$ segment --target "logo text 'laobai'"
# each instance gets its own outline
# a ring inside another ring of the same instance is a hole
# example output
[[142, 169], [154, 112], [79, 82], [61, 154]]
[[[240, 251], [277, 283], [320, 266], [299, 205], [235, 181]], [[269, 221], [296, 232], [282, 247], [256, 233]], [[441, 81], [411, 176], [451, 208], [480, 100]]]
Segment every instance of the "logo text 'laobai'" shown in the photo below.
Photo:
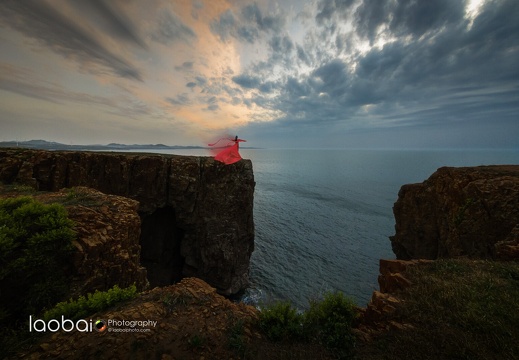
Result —
[[62, 314], [61, 320], [55, 319], [51, 319], [47, 321], [40, 319], [33, 319], [32, 314], [29, 318], [29, 332], [56, 332], [60, 330], [67, 332], [75, 331], [84, 332], [91, 332], [93, 331], [102, 333], [106, 331], [111, 332], [149, 332], [151, 328], [155, 328], [157, 324], [157, 320], [131, 320], [121, 319], [123, 320], [109, 318], [108, 321], [102, 319], [92, 320], [81, 319], [74, 322], [73, 320], [67, 319]]
[[[47, 322], [41, 319], [37, 319], [33, 321], [32, 314], [29, 318], [29, 332], [47, 332], [45, 331], [56, 332], [62, 330], [66, 332], [70, 332], [74, 330], [81, 332], [92, 332], [94, 329], [98, 331], [104, 331], [97, 327], [97, 323], [94, 323], [92, 319], [88, 320], [82, 319], [78, 320], [75, 322], [69, 319], [65, 319], [63, 315], [61, 317], [61, 321], [55, 319], [51, 319], [47, 321]], [[97, 320], [100, 321], [104, 324], [104, 320]]]

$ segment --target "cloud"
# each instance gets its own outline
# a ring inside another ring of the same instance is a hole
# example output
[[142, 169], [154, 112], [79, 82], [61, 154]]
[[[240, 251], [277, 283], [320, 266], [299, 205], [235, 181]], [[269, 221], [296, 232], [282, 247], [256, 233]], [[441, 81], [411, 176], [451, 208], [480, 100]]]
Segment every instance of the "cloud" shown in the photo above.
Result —
[[243, 20], [248, 23], [254, 24], [259, 30], [264, 31], [268, 31], [277, 32], [281, 31], [283, 27], [285, 22], [283, 17], [279, 15], [263, 15], [256, 2], [245, 6], [242, 9]]
[[102, 23], [104, 30], [117, 37], [122, 40], [130, 42], [143, 48], [148, 48], [140, 36], [132, 21], [126, 16], [124, 11], [117, 2], [113, 1], [95, 0], [90, 1], [81, 1], [72, 3], [72, 5], [80, 10], [84, 14], [85, 11], [89, 12], [98, 20], [97, 24]]
[[181, 94], [179, 94], [174, 97], [167, 97], [165, 100], [169, 103], [176, 106], [181, 106], [190, 105], [193, 103], [192, 102], [187, 94], [183, 93]]
[[232, 34], [235, 30], [235, 26], [236, 22], [234, 15], [231, 9], [228, 9], [220, 15], [218, 19], [213, 20], [210, 25], [210, 28], [212, 32], [220, 37], [221, 41], [225, 42], [229, 40], [233, 36], [237, 36]]
[[218, 18], [214, 19], [210, 24], [210, 28], [213, 33], [219, 37], [222, 42], [226, 42], [233, 38], [250, 44], [254, 43], [267, 33], [276, 33], [281, 32], [285, 24], [285, 17], [281, 14], [274, 14], [264, 15], [256, 3], [243, 6], [239, 11], [237, 16], [232, 9], [228, 9], [220, 14]]
[[316, 13], [315, 18], [317, 25], [323, 25], [327, 21], [331, 20], [336, 13], [344, 14], [349, 10], [356, 0], [323, 0], [318, 3], [317, 15]]
[[69, 107], [85, 106], [91, 109], [98, 109], [102, 115], [112, 114], [129, 118], [134, 118], [143, 115], [150, 117], [155, 117], [157, 113], [149, 104], [138, 98], [132, 95], [116, 96], [108, 97], [81, 91], [77, 91], [64, 87], [57, 83], [51, 82], [43, 79], [41, 74], [35, 72], [29, 69], [5, 63], [0, 63], [0, 89], [16, 94], [34, 99], [52, 103], [54, 109], [65, 109]]
[[3, 4], [0, 20], [29, 37], [33, 38], [46, 45], [55, 52], [68, 59], [73, 59], [90, 72], [95, 74], [103, 72], [102, 68], [109, 70], [113, 75], [142, 81], [141, 72], [133, 65], [126, 60], [107, 49], [100, 39], [82, 28], [71, 19], [66, 17], [54, 8], [41, 1], [30, 0], [26, 1], [6, 0]]
[[215, 111], [219, 109], [218, 101], [216, 97], [214, 96], [207, 99], [207, 103], [208, 105], [207, 110], [211, 111]]
[[4, 63], [0, 63], [0, 89], [8, 91], [36, 99], [48, 101], [57, 104], [63, 104], [69, 102], [91, 105], [102, 105], [112, 107], [118, 106], [114, 100], [105, 97], [93, 95], [82, 92], [75, 92], [64, 88], [57, 84], [42, 80], [38, 74], [28, 69]]
[[182, 21], [178, 16], [165, 8], [161, 10], [157, 23], [157, 26], [155, 30], [151, 35], [152, 39], [164, 45], [169, 45], [177, 41], [181, 41], [185, 43], [190, 44], [198, 38], [195, 31], [185, 24]]
[[[519, 111], [519, 67], [515, 64], [519, 54], [519, 24], [516, 20], [519, 15], [519, 3], [512, 0], [486, 2], [471, 23], [464, 11], [464, 3], [443, 1], [424, 2], [407, 0], [388, 2], [366, 0], [361, 2], [345, 1], [324, 1], [317, 4], [315, 18], [320, 27], [307, 29], [303, 45], [287, 41], [284, 47], [282, 35], [274, 35], [269, 41], [271, 54], [267, 60], [256, 62], [248, 69], [232, 78], [251, 98], [242, 102], [280, 112], [278, 120], [269, 124], [274, 129], [301, 126], [314, 130], [325, 125], [342, 131], [367, 127], [387, 129], [429, 125], [447, 128], [456, 124], [481, 124], [499, 119], [500, 126], [508, 126]], [[355, 20], [351, 29], [338, 26], [339, 18], [349, 16]], [[276, 96], [268, 98], [260, 91], [250, 91], [268, 88], [271, 84], [275, 84]], [[279, 54], [291, 54], [300, 62], [284, 63]], [[368, 50], [361, 51], [359, 45], [365, 39], [372, 43]], [[384, 45], [374, 45], [382, 39]]]
[[294, 48], [295, 47], [293, 42], [289, 36], [285, 35], [283, 36], [273, 36], [269, 42], [270, 47], [271, 45], [271, 49], [274, 53], [285, 54], [290, 54]]
[[193, 70], [193, 66], [194, 62], [192, 61], [185, 61], [187, 62], [183, 62], [180, 66], [175, 66], [175, 69], [178, 71], [191, 71]]
[[261, 82], [259, 78], [258, 77], [250, 76], [242, 74], [242, 75], [232, 77], [232, 81], [241, 86], [248, 89], [258, 88], [261, 84]]
[[[399, 35], [405, 35], [410, 34], [415, 37], [419, 37], [428, 31], [455, 24], [462, 22], [465, 14], [464, 8], [465, 4], [461, 1], [437, 0], [424, 1], [414, 0], [401, 0], [396, 2], [395, 7], [389, 11], [391, 18], [389, 22], [389, 27], [394, 34]], [[360, 17], [357, 21], [360, 23], [364, 20]]]
[[195, 19], [198, 20], [199, 18], [199, 11], [203, 9], [204, 7], [204, 3], [198, 0], [194, 0], [192, 4], [191, 16]]
[[292, 132], [303, 137], [318, 133], [337, 139], [352, 132], [366, 134], [369, 128], [375, 131], [434, 128], [436, 132], [476, 124], [495, 121], [510, 127], [519, 112], [519, 68], [516, 63], [519, 56], [519, 2], [515, 0], [483, 0], [480, 7], [467, 13], [468, 1], [430, 0], [339, 0], [293, 1], [274, 3], [263, 1], [211, 1], [171, 2], [156, 0], [146, 3], [127, 1], [5, 0], [0, 17], [2, 40], [0, 59], [0, 88], [9, 92], [8, 96], [21, 102], [21, 96], [39, 100], [34, 103], [58, 112], [67, 107], [91, 108], [100, 119], [107, 113], [147, 121], [157, 121], [157, 129], [176, 130], [180, 124], [194, 133], [202, 126], [214, 128], [235, 126], [250, 123], [249, 127], [266, 136]]

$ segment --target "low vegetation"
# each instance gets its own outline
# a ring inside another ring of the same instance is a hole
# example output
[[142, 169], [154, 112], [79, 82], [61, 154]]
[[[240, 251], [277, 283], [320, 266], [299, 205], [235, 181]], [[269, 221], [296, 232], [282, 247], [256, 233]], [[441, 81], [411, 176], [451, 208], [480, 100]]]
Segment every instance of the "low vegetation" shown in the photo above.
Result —
[[[27, 325], [30, 315], [47, 320], [64, 316], [69, 319], [76, 320], [110, 307], [122, 301], [135, 297], [137, 292], [135, 285], [123, 290], [116, 286], [105, 292], [97, 292], [66, 302], [59, 302], [69, 294], [69, 283], [71, 267], [70, 258], [74, 249], [72, 244], [75, 234], [72, 221], [68, 218], [66, 209], [59, 203], [44, 204], [27, 195], [35, 191], [30, 187], [12, 185], [10, 191], [24, 196], [0, 199], [0, 338], [0, 358], [31, 344], [35, 339], [36, 334], [27, 332]], [[84, 201], [86, 197], [71, 189], [66, 201]]]
[[116, 285], [107, 291], [97, 291], [87, 294], [87, 296], [81, 296], [76, 300], [71, 299], [66, 302], [61, 302], [43, 314], [43, 320], [47, 321], [51, 319], [58, 319], [62, 316], [71, 320], [76, 320], [84, 318], [95, 313], [109, 308], [124, 301], [134, 298], [137, 294], [137, 290], [135, 285], [122, 289]]
[[0, 302], [0, 324], [11, 326], [27, 319], [29, 315], [39, 313], [43, 308], [53, 306], [57, 301], [61, 300], [68, 290], [67, 273], [73, 240], [75, 235], [72, 221], [68, 219], [66, 211], [63, 206], [57, 204], [45, 205], [28, 196], [0, 199], [0, 289], [10, 289], [2, 294]]
[[389, 320], [412, 325], [406, 329], [393, 330], [379, 336], [372, 342], [361, 346], [357, 352], [360, 359], [519, 359], [519, 303], [519, 263], [470, 260], [451, 260], [437, 260], [430, 264], [409, 269], [406, 276], [415, 284], [399, 295], [404, 301]]
[[352, 355], [355, 343], [355, 338], [352, 331], [352, 325], [357, 316], [358, 311], [353, 301], [340, 292], [325, 294], [321, 301], [310, 301], [310, 308], [305, 312], [299, 312], [287, 302], [278, 302], [266, 307], [260, 312], [259, 325], [262, 332], [272, 341], [297, 342], [310, 342], [322, 345], [338, 358], [346, 358]]
[[[69, 268], [70, 255], [73, 249], [72, 242], [75, 236], [72, 221], [68, 219], [66, 211], [63, 206], [57, 204], [45, 205], [28, 196], [20, 196], [14, 198], [0, 199], [0, 288], [2, 292], [0, 299], [0, 348], [13, 349], [27, 340], [27, 330], [21, 327], [29, 320], [29, 315], [40, 313], [44, 308], [52, 306], [66, 295], [69, 290], [67, 278], [67, 272]], [[17, 191], [29, 192], [27, 188], [21, 188]]]

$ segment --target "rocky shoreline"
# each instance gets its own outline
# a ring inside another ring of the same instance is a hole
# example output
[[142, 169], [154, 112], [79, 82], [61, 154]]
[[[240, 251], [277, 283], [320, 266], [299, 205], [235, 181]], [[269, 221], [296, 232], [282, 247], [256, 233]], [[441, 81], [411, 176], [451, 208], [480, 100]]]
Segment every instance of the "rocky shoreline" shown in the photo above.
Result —
[[[134, 283], [141, 292], [138, 298], [109, 311], [91, 315], [97, 318], [111, 317], [149, 319], [160, 322], [159, 329], [130, 337], [104, 334], [95, 341], [111, 350], [109, 357], [95, 349], [89, 354], [100, 358], [123, 358], [137, 346], [136, 354], [148, 354], [153, 348], [158, 358], [171, 359], [171, 353], [190, 358], [230, 358], [236, 355], [222, 347], [223, 337], [239, 322], [245, 343], [261, 342], [261, 334], [250, 326], [258, 316], [258, 309], [242, 304], [235, 304], [220, 295], [231, 295], [247, 287], [249, 263], [254, 244], [254, 226], [252, 217], [254, 182], [251, 162], [244, 160], [232, 166], [223, 166], [208, 158], [151, 155], [0, 149], [0, 179], [3, 197], [20, 195], [15, 186], [31, 187], [41, 191], [31, 194], [40, 201], [64, 203], [79, 235], [75, 243], [74, 268], [71, 280], [73, 296], [110, 288], [116, 284], [123, 287]], [[390, 238], [397, 260], [380, 260], [379, 291], [375, 291], [367, 307], [360, 310], [355, 332], [361, 341], [368, 341], [381, 332], [393, 329], [405, 330], [409, 324], [386, 319], [400, 305], [399, 294], [413, 284], [405, 276], [407, 269], [441, 258], [466, 258], [517, 261], [519, 257], [519, 165], [457, 168], [441, 168], [423, 183], [404, 185], [394, 206], [396, 234]], [[24, 354], [21, 358], [74, 357], [92, 344], [92, 339], [83, 339], [77, 334], [57, 333], [46, 337]], [[194, 347], [189, 345], [202, 334], [211, 341]], [[169, 254], [167, 259], [160, 258], [164, 253]]]

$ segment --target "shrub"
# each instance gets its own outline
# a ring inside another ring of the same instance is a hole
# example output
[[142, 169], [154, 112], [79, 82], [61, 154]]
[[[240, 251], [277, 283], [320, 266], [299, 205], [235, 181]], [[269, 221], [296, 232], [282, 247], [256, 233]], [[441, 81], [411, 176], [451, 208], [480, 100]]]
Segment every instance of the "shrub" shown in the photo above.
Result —
[[311, 301], [309, 310], [305, 314], [305, 327], [307, 332], [328, 348], [338, 351], [339, 355], [344, 356], [350, 354], [354, 346], [355, 338], [352, 332], [352, 326], [353, 322], [357, 316], [357, 308], [353, 301], [340, 292], [326, 293], [322, 301]]
[[289, 340], [312, 341], [322, 344], [340, 358], [348, 357], [352, 355], [355, 343], [355, 337], [352, 331], [353, 322], [358, 316], [357, 308], [354, 302], [342, 293], [336, 292], [325, 294], [321, 301], [310, 301], [310, 308], [305, 312], [301, 314], [287, 302], [277, 302], [262, 309], [259, 315], [259, 324], [262, 331], [269, 339], [274, 341]]
[[51, 319], [59, 319], [62, 315], [66, 318], [74, 321], [111, 307], [120, 302], [134, 298], [137, 293], [135, 283], [129, 287], [124, 289], [119, 288], [117, 285], [107, 291], [101, 292], [96, 290], [93, 294], [91, 292], [86, 296], [81, 296], [76, 300], [71, 299], [66, 302], [60, 302], [53, 308], [47, 311], [43, 314], [43, 318], [46, 322]]
[[12, 325], [28, 318], [30, 314], [38, 313], [45, 307], [51, 306], [61, 299], [68, 292], [67, 274], [70, 264], [70, 255], [73, 249], [72, 242], [75, 235], [72, 221], [68, 219], [66, 211], [63, 206], [56, 204], [46, 205], [36, 201], [31, 197], [23, 196], [19, 197], [0, 200], [0, 287], [3, 293], [0, 299], [0, 325], [8, 324]]
[[301, 338], [303, 334], [303, 330], [302, 325], [303, 319], [302, 315], [298, 313], [296, 309], [292, 307], [289, 302], [276, 302], [261, 310], [259, 320], [260, 328], [270, 340], [276, 341]]

